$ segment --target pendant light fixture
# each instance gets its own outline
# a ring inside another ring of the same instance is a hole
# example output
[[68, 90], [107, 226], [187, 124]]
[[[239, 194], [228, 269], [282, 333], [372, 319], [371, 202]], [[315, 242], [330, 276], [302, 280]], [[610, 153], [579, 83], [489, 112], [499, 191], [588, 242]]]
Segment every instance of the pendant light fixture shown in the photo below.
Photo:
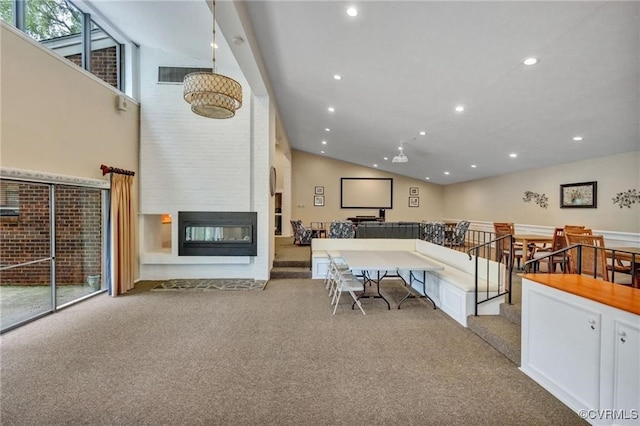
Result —
[[408, 157], [405, 155], [403, 149], [404, 149], [403, 145], [404, 143], [402, 140], [401, 144], [400, 148], [399, 146], [400, 153], [392, 159], [392, 163], [404, 163], [408, 162]]
[[216, 74], [216, 37], [215, 0], [212, 3], [213, 32], [212, 55], [212, 72], [196, 72], [186, 75], [184, 79], [184, 98], [191, 106], [191, 110], [196, 114], [209, 118], [225, 119], [233, 117], [235, 113], [242, 105], [242, 86], [235, 80], [220, 74]]

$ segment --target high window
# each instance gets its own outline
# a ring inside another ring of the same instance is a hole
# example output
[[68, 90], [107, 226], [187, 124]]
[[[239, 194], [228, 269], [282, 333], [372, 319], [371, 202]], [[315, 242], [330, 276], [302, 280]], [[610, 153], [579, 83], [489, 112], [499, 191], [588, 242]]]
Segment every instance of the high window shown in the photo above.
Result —
[[121, 70], [122, 57], [124, 52], [123, 45], [99, 26], [92, 18], [91, 14], [83, 12], [70, 1], [62, 0], [0, 0], [0, 18], [21, 30], [48, 48], [88, 71], [109, 84], [123, 91], [123, 81]]

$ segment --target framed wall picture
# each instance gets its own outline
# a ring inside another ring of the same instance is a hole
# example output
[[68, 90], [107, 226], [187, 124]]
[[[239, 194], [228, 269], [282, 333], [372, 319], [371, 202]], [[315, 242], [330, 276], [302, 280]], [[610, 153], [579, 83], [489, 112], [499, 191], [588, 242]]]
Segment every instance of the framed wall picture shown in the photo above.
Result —
[[409, 190], [409, 195], [412, 196], [418, 196], [419, 194], [419, 188], [417, 187], [410, 187]]
[[324, 195], [324, 187], [322, 186], [315, 186], [315, 195]]
[[409, 197], [409, 201], [408, 206], [411, 207], [419, 207], [419, 197]]
[[324, 196], [315, 196], [314, 199], [314, 206], [324, 206]]
[[596, 180], [591, 182], [586, 182], [560, 185], [560, 208], [597, 208], [597, 184]]

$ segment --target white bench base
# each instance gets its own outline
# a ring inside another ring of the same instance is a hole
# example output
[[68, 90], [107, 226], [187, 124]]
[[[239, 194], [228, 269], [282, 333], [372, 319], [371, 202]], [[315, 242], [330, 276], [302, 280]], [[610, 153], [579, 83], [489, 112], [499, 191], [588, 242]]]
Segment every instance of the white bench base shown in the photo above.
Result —
[[[404, 250], [415, 251], [419, 254], [445, 266], [445, 271], [426, 273], [425, 289], [428, 296], [435, 302], [437, 307], [463, 326], [467, 327], [467, 316], [475, 314], [475, 264], [467, 254], [420, 240], [394, 239], [313, 239], [312, 244], [312, 279], [325, 279], [328, 266], [328, 253], [340, 260], [340, 250]], [[498, 276], [504, 287], [506, 272], [504, 265], [485, 259], [477, 259], [481, 264], [479, 271], [487, 271], [487, 261], [491, 272], [488, 296], [486, 292], [486, 280], [479, 284], [480, 290], [480, 299], [495, 298], [478, 305], [478, 315], [498, 315], [500, 304], [505, 302], [505, 296], [495, 297], [498, 293]], [[419, 294], [424, 295], [422, 283], [414, 281], [411, 287]], [[408, 283], [409, 271], [401, 271], [403, 277]], [[422, 279], [421, 272], [417, 278]]]

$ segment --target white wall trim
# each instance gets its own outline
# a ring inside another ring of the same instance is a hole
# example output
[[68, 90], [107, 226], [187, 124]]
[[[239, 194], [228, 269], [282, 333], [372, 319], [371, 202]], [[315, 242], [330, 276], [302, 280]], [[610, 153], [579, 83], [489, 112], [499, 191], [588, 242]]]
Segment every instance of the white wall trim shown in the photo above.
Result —
[[15, 168], [0, 167], [0, 177], [8, 179], [34, 182], [56, 184], [61, 184], [79, 186], [103, 189], [110, 189], [110, 182], [106, 179], [104, 180], [64, 175], [47, 172], [17, 169]]
[[[640, 233], [635, 233], [594, 229], [592, 233], [599, 235], [603, 235], [607, 246], [615, 247], [618, 246], [640, 246]], [[554, 230], [554, 226], [547, 226], [524, 224], [514, 223], [516, 233], [540, 235], [553, 235]], [[469, 220], [470, 224], [470, 229], [478, 231], [493, 232], [493, 222], [474, 220]], [[453, 219], [447, 218], [446, 221], [459, 221], [463, 219]]]

